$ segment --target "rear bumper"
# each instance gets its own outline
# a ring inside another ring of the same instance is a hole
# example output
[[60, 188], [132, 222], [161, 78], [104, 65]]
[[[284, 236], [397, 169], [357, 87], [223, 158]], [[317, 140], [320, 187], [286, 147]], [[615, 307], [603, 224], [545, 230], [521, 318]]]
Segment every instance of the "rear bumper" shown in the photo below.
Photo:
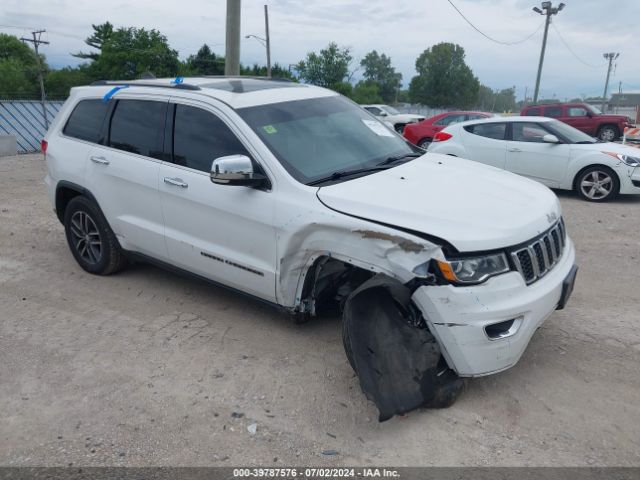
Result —
[[[449, 366], [461, 376], [480, 376], [498, 372], [515, 365], [522, 355], [535, 331], [554, 311], [560, 302], [563, 289], [563, 283], [574, 267], [575, 253], [572, 242], [569, 238], [563, 256], [556, 266], [540, 280], [528, 286], [518, 272], [512, 272], [492, 278], [482, 285], [467, 287], [441, 286], [422, 286], [414, 292], [413, 299], [422, 312], [431, 330], [438, 341]], [[503, 338], [491, 338], [486, 330], [487, 326], [510, 320], [514, 320]]]

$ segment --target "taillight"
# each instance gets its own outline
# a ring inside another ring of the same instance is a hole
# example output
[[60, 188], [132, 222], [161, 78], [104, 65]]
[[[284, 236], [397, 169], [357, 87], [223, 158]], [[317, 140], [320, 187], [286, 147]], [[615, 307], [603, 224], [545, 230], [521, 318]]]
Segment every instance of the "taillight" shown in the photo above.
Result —
[[41, 150], [43, 154], [46, 154], [47, 149], [48, 145], [48, 143], [45, 139], [41, 140]]
[[440, 132], [436, 133], [433, 139], [433, 142], [440, 142], [448, 140], [453, 137], [452, 136], [452, 135], [446, 132]]

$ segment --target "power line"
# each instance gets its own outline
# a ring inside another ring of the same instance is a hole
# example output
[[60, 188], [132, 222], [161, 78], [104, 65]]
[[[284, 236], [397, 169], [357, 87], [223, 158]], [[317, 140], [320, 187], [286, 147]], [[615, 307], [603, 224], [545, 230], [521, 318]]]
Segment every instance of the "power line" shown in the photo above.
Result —
[[593, 68], [603, 68], [601, 67], [605, 65], [604, 64], [596, 65], [591, 64], [585, 61], [574, 52], [574, 51], [565, 40], [554, 23], [550, 23], [561, 41], [570, 53], [579, 61], [585, 65], [590, 67]]
[[451, 0], [447, 0], [449, 3], [468, 24], [475, 30], [483, 36], [493, 42], [503, 45], [509, 46], [518, 44], [523, 43], [531, 38], [539, 31], [543, 24], [542, 23], [537, 27], [535, 31], [528, 36], [521, 40], [513, 42], [505, 42], [495, 39], [488, 35], [483, 32], [478, 28], [465, 16]]

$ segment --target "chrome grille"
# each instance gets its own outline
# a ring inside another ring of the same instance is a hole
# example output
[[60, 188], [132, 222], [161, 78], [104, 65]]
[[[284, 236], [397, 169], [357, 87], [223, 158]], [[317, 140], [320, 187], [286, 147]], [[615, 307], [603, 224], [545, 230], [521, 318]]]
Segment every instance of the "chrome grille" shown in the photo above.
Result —
[[552, 269], [561, 257], [565, 248], [566, 240], [564, 226], [562, 221], [560, 221], [541, 236], [536, 239], [526, 246], [511, 251], [511, 256], [516, 268], [523, 277], [526, 283], [530, 284], [541, 278]]

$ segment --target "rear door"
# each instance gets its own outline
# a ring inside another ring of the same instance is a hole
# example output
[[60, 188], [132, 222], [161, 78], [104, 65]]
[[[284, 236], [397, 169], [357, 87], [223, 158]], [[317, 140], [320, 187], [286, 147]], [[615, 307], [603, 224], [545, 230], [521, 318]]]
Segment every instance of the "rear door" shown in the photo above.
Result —
[[504, 122], [495, 122], [490, 123], [481, 123], [463, 126], [464, 143], [468, 158], [492, 166], [503, 169], [505, 168], [507, 144], [506, 139], [507, 124]]
[[86, 183], [89, 189], [93, 193], [123, 248], [166, 260], [167, 254], [164, 239], [164, 227], [158, 189], [158, 176], [163, 140], [163, 130], [168, 100], [151, 95], [133, 99], [122, 96], [117, 100], [112, 100], [107, 122], [107, 133], [104, 145], [95, 145], [89, 154], [87, 165]]
[[[169, 106], [166, 151], [171, 161], [161, 164], [159, 180], [165, 226], [165, 237], [171, 264], [270, 301], [275, 301], [276, 240], [274, 226], [274, 197], [271, 191], [246, 187], [215, 184], [211, 182], [210, 173], [213, 160], [223, 156], [239, 154], [257, 158], [238, 137], [239, 130], [232, 129], [232, 123], [222, 111], [196, 101], [177, 99]], [[254, 168], [260, 170], [258, 163], [254, 161]]]
[[507, 143], [506, 169], [510, 171], [538, 181], [550, 187], [558, 187], [563, 179], [568, 165], [570, 153], [570, 146], [566, 144], [559, 144], [547, 143], [543, 141], [544, 135], [553, 133], [544, 127], [544, 123], [526, 122], [514, 122], [510, 123], [511, 131], [511, 139]]

